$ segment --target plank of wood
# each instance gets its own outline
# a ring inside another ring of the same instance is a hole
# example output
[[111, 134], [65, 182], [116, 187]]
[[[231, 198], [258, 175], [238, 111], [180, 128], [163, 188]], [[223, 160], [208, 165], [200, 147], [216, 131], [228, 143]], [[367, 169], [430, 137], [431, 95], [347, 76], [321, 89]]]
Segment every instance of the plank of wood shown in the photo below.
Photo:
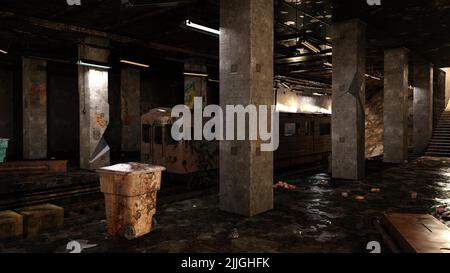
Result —
[[402, 251], [410, 253], [450, 253], [450, 228], [431, 215], [425, 214], [413, 214], [392, 213], [384, 215], [383, 224], [387, 229], [389, 233], [399, 245]]
[[67, 173], [67, 168], [68, 160], [34, 160], [32, 161], [21, 161], [7, 162], [0, 165], [0, 173], [6, 173], [10, 174], [23, 173]]

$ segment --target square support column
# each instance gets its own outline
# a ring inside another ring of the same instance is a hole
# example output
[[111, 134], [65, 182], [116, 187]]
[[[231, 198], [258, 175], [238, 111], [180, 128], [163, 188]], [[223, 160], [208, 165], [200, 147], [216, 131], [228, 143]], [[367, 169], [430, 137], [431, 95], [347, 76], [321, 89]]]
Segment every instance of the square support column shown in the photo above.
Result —
[[[108, 71], [104, 69], [80, 65], [78, 69], [79, 77], [80, 119], [80, 167], [84, 169], [88, 169], [92, 170], [109, 165], [110, 161], [110, 156], [109, 147], [104, 137], [104, 134], [109, 123], [108, 83]], [[79, 45], [79, 58], [83, 60], [106, 63], [109, 58], [108, 41], [102, 39], [89, 37], [85, 39], [83, 43]]]
[[[220, 97], [222, 109], [227, 105], [241, 105], [245, 107], [250, 104], [271, 106], [274, 102], [273, 87], [273, 11], [274, 5], [273, 0], [229, 0], [221, 1], [220, 70]], [[260, 151], [260, 141], [246, 141], [221, 141], [220, 146], [220, 208], [225, 211], [246, 216], [251, 216], [271, 210], [273, 206], [273, 153]], [[246, 128], [248, 132], [249, 127], [247, 121]], [[225, 123], [230, 122], [225, 119]]]
[[333, 178], [356, 180], [364, 178], [365, 174], [365, 82], [366, 36], [366, 27], [364, 23], [356, 19], [333, 24], [333, 69], [332, 92], [332, 174]]
[[47, 65], [46, 61], [27, 58], [23, 58], [22, 62], [23, 76], [23, 155], [24, 159], [43, 159], [47, 157]]
[[407, 103], [408, 91], [409, 60], [408, 55], [408, 49], [404, 48], [385, 50], [384, 65], [384, 103], [383, 107], [384, 117], [384, 162], [391, 163], [403, 163], [408, 157], [408, 107]]
[[121, 146], [123, 152], [138, 152], [140, 147], [140, 118], [141, 114], [140, 97], [140, 82], [141, 78], [139, 69], [124, 68], [121, 72], [121, 111], [122, 131]]
[[413, 111], [413, 134], [414, 152], [417, 154], [421, 154], [425, 152], [432, 135], [433, 123], [433, 65], [429, 64], [416, 64], [414, 67], [414, 88]]
[[[184, 87], [185, 105], [192, 109], [194, 108], [194, 97], [203, 97], [203, 103], [207, 105], [208, 99], [207, 101], [208, 82], [207, 77], [201, 76], [184, 75]], [[191, 59], [186, 60], [184, 64], [184, 71], [189, 72], [200, 75], [204, 74], [205, 76], [207, 73], [207, 67], [205, 64], [205, 60], [199, 59]]]

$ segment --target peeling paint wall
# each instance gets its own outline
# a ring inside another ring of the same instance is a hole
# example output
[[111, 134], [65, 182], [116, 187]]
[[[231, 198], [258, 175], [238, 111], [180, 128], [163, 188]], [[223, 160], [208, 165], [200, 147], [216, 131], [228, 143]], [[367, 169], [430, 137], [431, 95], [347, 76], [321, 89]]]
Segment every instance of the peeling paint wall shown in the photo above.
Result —
[[381, 90], [371, 97], [366, 101], [366, 107], [365, 111], [366, 117], [365, 124], [365, 152], [367, 158], [383, 155], [383, 136], [384, 132], [383, 111], [383, 91]]

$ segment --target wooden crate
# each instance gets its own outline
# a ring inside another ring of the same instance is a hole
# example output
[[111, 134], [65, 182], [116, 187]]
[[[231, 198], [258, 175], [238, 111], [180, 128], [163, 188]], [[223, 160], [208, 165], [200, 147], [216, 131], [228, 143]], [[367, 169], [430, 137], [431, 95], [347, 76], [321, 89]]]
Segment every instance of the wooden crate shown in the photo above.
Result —
[[156, 166], [138, 163], [124, 163], [96, 170], [100, 175], [101, 190], [105, 195], [105, 202], [108, 234], [115, 236], [120, 236], [129, 239], [137, 238], [150, 232], [152, 227], [152, 218], [156, 211], [156, 195], [161, 185], [161, 175], [165, 168], [160, 166]]
[[6, 211], [1, 211], [0, 214], [0, 239], [2, 239], [18, 237], [22, 236], [23, 232], [23, 217], [19, 214], [13, 211], [8, 210]]
[[450, 253], [450, 229], [436, 218], [427, 214], [409, 214], [394, 213], [384, 215], [383, 224], [390, 236], [392, 236], [394, 240], [403, 252], [412, 253]]
[[23, 232], [25, 236], [30, 237], [46, 232], [55, 230], [62, 227], [64, 222], [64, 208], [51, 204], [41, 204], [43, 205], [31, 206], [15, 210], [23, 217]]

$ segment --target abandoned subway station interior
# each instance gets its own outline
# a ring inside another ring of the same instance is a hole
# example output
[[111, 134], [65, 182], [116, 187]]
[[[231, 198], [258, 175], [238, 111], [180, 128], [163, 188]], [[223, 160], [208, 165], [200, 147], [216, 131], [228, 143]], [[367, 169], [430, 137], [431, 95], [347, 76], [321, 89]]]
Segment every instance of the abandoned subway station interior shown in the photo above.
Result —
[[0, 7], [0, 252], [5, 253], [322, 253], [355, 253], [450, 252], [450, 31], [450, 0], [405, 1], [347, 0], [81, 0], [23, 1], [2, 0]]

